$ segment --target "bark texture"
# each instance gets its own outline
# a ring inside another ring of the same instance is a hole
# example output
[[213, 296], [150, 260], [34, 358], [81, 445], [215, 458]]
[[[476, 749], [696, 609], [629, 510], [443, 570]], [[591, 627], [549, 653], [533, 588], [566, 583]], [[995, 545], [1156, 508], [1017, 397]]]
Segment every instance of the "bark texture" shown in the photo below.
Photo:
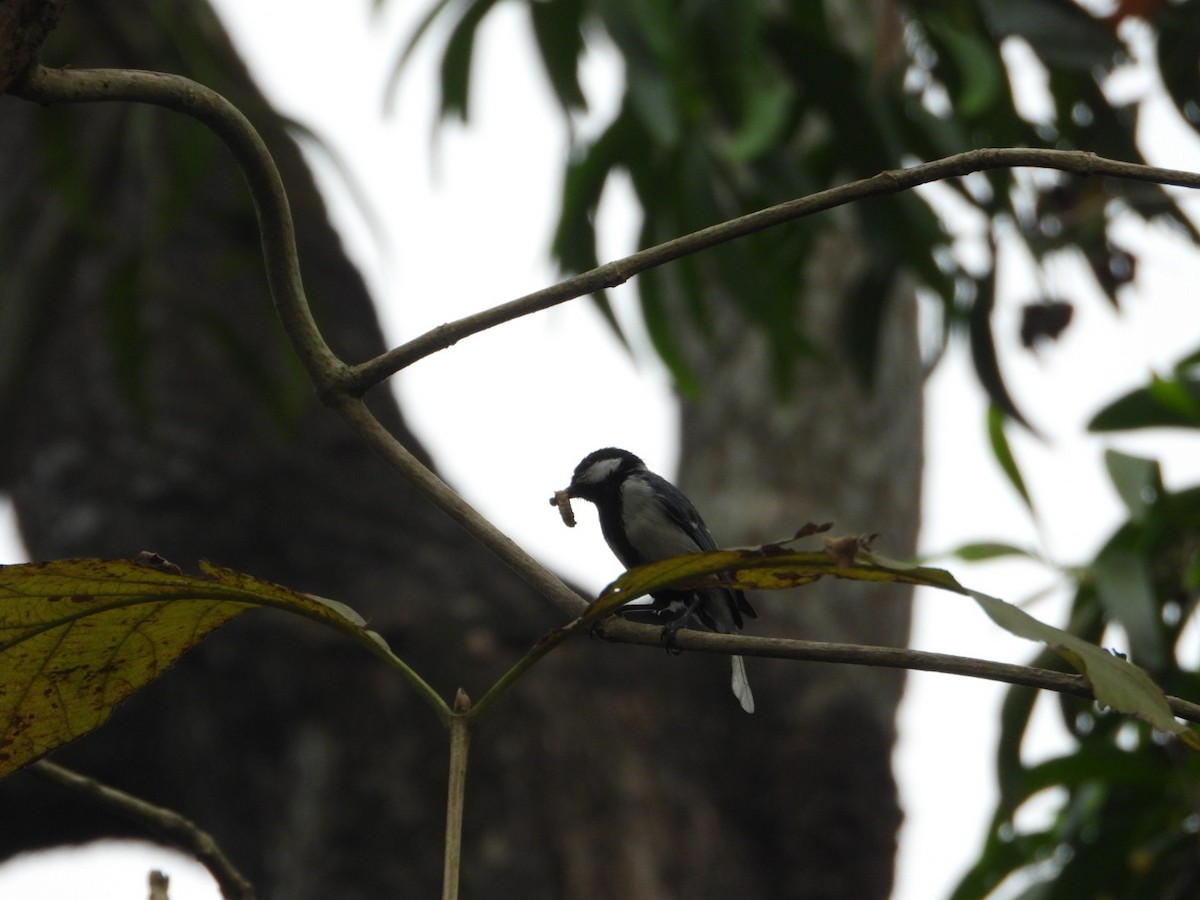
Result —
[[[315, 399], [271, 314], [250, 204], [230, 157], [194, 124], [159, 110], [112, 105], [47, 109], [0, 97], [0, 422], [0, 485], [13, 496], [32, 557], [127, 556], [148, 548], [188, 568], [200, 557], [352, 604], [440, 691], [482, 690], [560, 616], [368, 453]], [[832, 669], [750, 663], [761, 712], [744, 717], [728, 693], [728, 666], [721, 660], [580, 641], [551, 654], [474, 736], [467, 794], [463, 896], [609, 898], [883, 898], [889, 891], [897, 813], [888, 760], [898, 679]], [[55, 759], [183, 813], [211, 832], [269, 899], [435, 896], [440, 882], [447, 737], [399, 679], [342, 638], [258, 612], [215, 635], [121, 709], [106, 728], [55, 754]], [[852, 528], [893, 532], [903, 553], [915, 522], [876, 515], [883, 502], [916, 516], [916, 393], [897, 420], [853, 388], [797, 392], [794, 404], [772, 405], [750, 389], [753, 334], [735, 331], [712, 361], [713, 403], [685, 413], [685, 481], [711, 522], [740, 510], [745, 518], [722, 539], [827, 515]], [[75, 0], [42, 61], [164, 69], [190, 75], [230, 96], [258, 124], [278, 158], [296, 215], [306, 288], [332, 347], [352, 361], [383, 349], [363, 282], [346, 259], [297, 148], [257, 92], [206, 6], [183, 0]], [[0, 854], [133, 831], [129, 825], [20, 773], [0, 783]], [[906, 619], [899, 606], [827, 598], [804, 636], [901, 640]], [[376, 390], [377, 412], [411, 447], [415, 444], [390, 396]], [[894, 332], [904, 373], [910, 359], [912, 322], [899, 316]], [[781, 632], [800, 604], [759, 602]]]
[[[688, 339], [688, 354], [701, 382], [701, 401], [684, 403], [682, 486], [702, 509], [722, 509], [720, 544], [741, 547], [786, 537], [806, 523], [834, 522], [833, 534], [877, 535], [873, 544], [886, 556], [909, 559], [916, 551], [922, 468], [922, 370], [917, 338], [915, 297], [901, 289], [888, 302], [873, 385], [839, 360], [844, 300], [862, 273], [861, 233], [852, 214], [833, 219], [806, 268], [804, 295], [797, 304], [803, 332], [820, 354], [793, 364], [787, 391], [781, 394], [762, 333], [742, 321], [729, 299], [710, 294], [716, 327]], [[901, 811], [889, 764], [895, 740], [895, 719], [904, 681], [903, 671], [833, 666], [799, 667], [780, 660], [750, 660], [750, 682], [763, 696], [787, 698], [775, 728], [789, 738], [765, 743], [757, 764], [766, 782], [779, 788], [776, 831], [815, 850], [813, 863], [793, 869], [781, 885], [781, 897], [889, 897]], [[825, 579], [796, 591], [753, 594], [751, 601], [762, 617], [753, 632], [840, 642], [904, 647], [909, 636], [911, 589]]]

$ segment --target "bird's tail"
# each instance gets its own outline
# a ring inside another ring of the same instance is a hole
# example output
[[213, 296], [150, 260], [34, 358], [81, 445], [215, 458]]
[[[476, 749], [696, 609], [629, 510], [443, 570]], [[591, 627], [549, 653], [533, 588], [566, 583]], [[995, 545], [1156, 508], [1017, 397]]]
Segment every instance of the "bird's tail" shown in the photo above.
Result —
[[731, 655], [732, 675], [731, 683], [733, 692], [743, 709], [747, 713], [753, 713], [755, 709], [754, 699], [749, 685], [743, 660], [741, 656]]

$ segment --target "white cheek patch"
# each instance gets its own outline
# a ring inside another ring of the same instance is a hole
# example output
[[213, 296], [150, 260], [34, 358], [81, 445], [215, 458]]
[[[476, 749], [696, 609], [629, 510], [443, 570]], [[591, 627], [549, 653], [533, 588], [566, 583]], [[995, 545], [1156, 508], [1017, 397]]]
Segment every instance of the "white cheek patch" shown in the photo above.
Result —
[[643, 482], [630, 479], [622, 488], [622, 523], [633, 546], [649, 561], [698, 552], [701, 548], [664, 510], [653, 490]]
[[609, 458], [600, 460], [592, 464], [579, 476], [578, 480], [585, 483], [598, 483], [602, 482], [616, 471], [621, 465], [623, 461], [619, 458]]

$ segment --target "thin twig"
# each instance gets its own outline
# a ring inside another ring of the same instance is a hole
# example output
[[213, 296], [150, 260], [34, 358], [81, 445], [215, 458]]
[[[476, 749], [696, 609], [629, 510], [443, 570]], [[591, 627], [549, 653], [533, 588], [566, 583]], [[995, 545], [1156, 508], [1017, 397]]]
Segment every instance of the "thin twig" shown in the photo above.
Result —
[[496, 681], [488, 689], [478, 702], [474, 704], [468, 712], [467, 717], [473, 721], [485, 715], [496, 701], [502, 696], [523, 676], [525, 672], [565, 640], [587, 623], [583, 618], [575, 618], [564, 626], [553, 630], [541, 638], [536, 645], [523, 655]]
[[158, 870], [152, 870], [149, 874], [148, 879], [150, 892], [149, 895], [149, 900], [169, 900], [169, 878], [162, 872]]
[[978, 172], [1004, 168], [1038, 168], [1058, 170], [1084, 176], [1104, 176], [1200, 189], [1200, 174], [1108, 159], [1085, 151], [1020, 148], [987, 148], [968, 151], [912, 167], [885, 171], [873, 176], [760, 210], [645, 249], [522, 297], [435, 328], [378, 357], [351, 367], [343, 376], [342, 387], [359, 395], [390, 375], [469, 336], [529, 314], [621, 284], [636, 275], [663, 264], [769, 228], [864, 199], [898, 193], [928, 183]]
[[380, 424], [361, 399], [339, 392], [335, 392], [328, 397], [331, 407], [340, 413], [357, 435], [484, 546], [511, 568], [537, 591], [571, 617], [579, 616], [587, 606], [587, 601], [531, 556], [472, 507], [467, 502], [417, 459]]
[[254, 900], [255, 894], [253, 887], [224, 854], [211, 835], [177, 812], [155, 805], [47, 760], [42, 760], [31, 765], [28, 769], [44, 778], [90, 798], [142, 824], [157, 837], [165, 838], [168, 842], [188, 853], [207, 868], [217, 882], [225, 900]]
[[11, 93], [37, 103], [123, 101], [156, 105], [189, 115], [209, 127], [229, 148], [247, 180], [256, 208], [271, 293], [280, 318], [323, 401], [339, 411], [358, 435], [474, 537], [568, 615], [577, 616], [587, 603], [477, 512], [392, 436], [346, 386], [349, 369], [329, 350], [312, 316], [301, 282], [290, 207], [274, 161], [260, 136], [243, 114], [221, 95], [187, 78], [162, 73], [112, 69], [57, 70], [37, 67]]
[[[1096, 698], [1084, 677], [1045, 669], [960, 656], [909, 649], [791, 639], [722, 634], [683, 629], [676, 633], [675, 647], [701, 652], [882, 667], [927, 671], [983, 679], [1053, 691], [1092, 700]], [[598, 634], [609, 641], [661, 647], [661, 629], [655, 626], [639, 624], [613, 617], [605, 621]], [[1188, 721], [1200, 723], [1200, 704], [1168, 695], [1166, 699], [1174, 715]]]
[[[893, 194], [931, 182], [999, 168], [1028, 167], [1200, 188], [1200, 174], [1112, 160], [1087, 152], [1020, 148], [982, 148], [904, 169], [893, 170], [755, 212], [649, 248], [521, 298], [444, 325], [371, 360], [349, 368], [331, 352], [314, 322], [301, 285], [290, 210], [276, 167], [259, 135], [236, 107], [211, 90], [180, 76], [125, 70], [53, 70], [37, 67], [12, 93], [40, 103], [122, 100], [158, 105], [190, 115], [210, 127], [231, 149], [248, 183], [256, 205], [272, 297], [288, 335], [307, 368], [319, 395], [342, 414], [354, 431], [472, 535], [565, 612], [577, 616], [587, 603], [487, 521], [392, 437], [357, 398], [370, 387], [412, 363], [483, 330], [623, 282], [643, 271], [767, 228], [870, 197]], [[1091, 691], [1079, 676], [917, 651], [683, 631], [677, 637], [681, 649], [921, 669], [992, 679], [1090, 697]], [[604, 626], [606, 636], [629, 643], [658, 644], [660, 630], [615, 619]], [[1169, 697], [1172, 710], [1182, 718], [1200, 722], [1200, 706]]]
[[[1094, 694], [1083, 676], [1016, 664], [902, 648], [782, 638], [767, 638], [684, 629], [676, 633], [674, 647], [700, 652], [926, 671], [970, 677], [1053, 691], [1094, 700]], [[588, 623], [580, 618], [548, 633], [500, 678], [468, 712], [469, 719], [480, 719], [523, 674], [557, 646]], [[595, 630], [595, 635], [613, 642], [662, 647], [661, 627], [631, 622], [614, 615], [603, 621]], [[1167, 694], [1166, 699], [1174, 715], [1189, 721], [1200, 723], [1200, 705]]]
[[456, 695], [454, 706], [455, 717], [449, 722], [450, 742], [449, 775], [447, 793], [447, 812], [444, 855], [443, 900], [458, 900], [462, 847], [463, 817], [471, 721], [466, 715], [471, 705], [468, 695], [460, 688]]

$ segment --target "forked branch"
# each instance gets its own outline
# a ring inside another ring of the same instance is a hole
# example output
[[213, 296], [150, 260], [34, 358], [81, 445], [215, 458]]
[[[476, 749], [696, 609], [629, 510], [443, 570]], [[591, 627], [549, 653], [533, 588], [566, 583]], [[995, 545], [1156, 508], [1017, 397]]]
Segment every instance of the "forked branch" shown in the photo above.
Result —
[[[263, 141], [242, 113], [220, 95], [181, 76], [123, 70], [53, 70], [36, 67], [11, 92], [39, 103], [121, 100], [153, 104], [187, 114], [203, 122], [231, 149], [247, 180], [257, 210], [272, 297], [287, 332], [323, 400], [341, 414], [357, 434], [457, 522], [569, 615], [578, 616], [587, 603], [468, 505], [387, 431], [360, 400], [365, 391], [408, 365], [486, 329], [619, 284], [649, 269], [775, 226], [870, 197], [893, 194], [936, 181], [994, 169], [1024, 167], [1200, 188], [1200, 174], [1102, 158], [1088, 152], [1021, 148], [981, 149], [906, 168], [893, 170], [755, 212], [643, 250], [528, 295], [444, 325], [371, 360], [350, 367], [329, 350], [313, 318], [301, 284], [291, 213], [279, 174]], [[1088, 686], [1076, 676], [915, 651], [681, 631], [678, 644], [685, 649], [945, 671], [1088, 696]], [[616, 621], [605, 628], [611, 638], [634, 643], [658, 643], [657, 629]], [[1200, 722], [1200, 706], [1168, 697], [1177, 716]]]

